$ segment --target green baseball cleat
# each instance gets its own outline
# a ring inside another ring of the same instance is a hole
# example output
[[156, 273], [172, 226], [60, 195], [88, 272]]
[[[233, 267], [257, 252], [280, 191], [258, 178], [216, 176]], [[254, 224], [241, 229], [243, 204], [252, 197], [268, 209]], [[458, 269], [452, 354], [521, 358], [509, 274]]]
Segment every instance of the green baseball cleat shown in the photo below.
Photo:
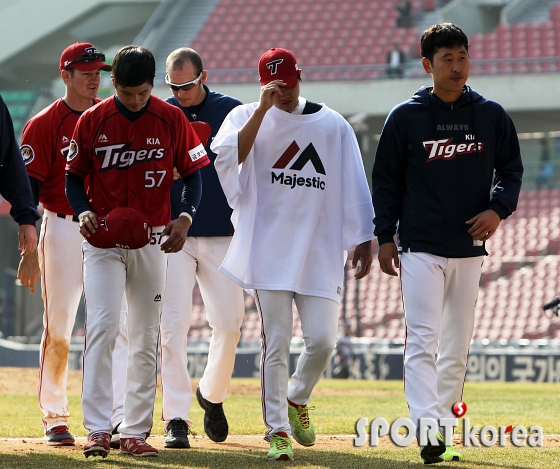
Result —
[[270, 449], [268, 453], [268, 459], [275, 460], [294, 460], [294, 455], [293, 453], [291, 440], [286, 434], [282, 432], [273, 434], [270, 443]]
[[288, 402], [288, 416], [292, 434], [295, 440], [302, 446], [314, 446], [316, 439], [314, 427], [309, 417], [309, 411], [315, 409], [315, 407], [299, 406], [296, 407]]
[[441, 456], [441, 458], [445, 461], [459, 461], [463, 458], [462, 454], [456, 451], [455, 450], [453, 446], [447, 446], [445, 451]]

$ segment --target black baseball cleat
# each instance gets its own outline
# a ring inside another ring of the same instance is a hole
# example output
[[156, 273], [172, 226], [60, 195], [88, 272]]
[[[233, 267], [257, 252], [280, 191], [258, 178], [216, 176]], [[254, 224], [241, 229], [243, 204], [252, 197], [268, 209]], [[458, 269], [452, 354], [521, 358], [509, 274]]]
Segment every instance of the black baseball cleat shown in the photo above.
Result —
[[197, 387], [196, 394], [198, 402], [201, 407], [205, 412], [204, 419], [204, 429], [208, 437], [215, 442], [223, 442], [227, 438], [229, 429], [227, 420], [223, 410], [223, 407], [222, 403], [212, 403], [205, 399], [204, 398], [201, 393], [200, 388]]
[[433, 464], [443, 462], [444, 460], [441, 456], [446, 450], [445, 442], [442, 436], [438, 433], [436, 433], [437, 445], [432, 445], [429, 440], [426, 446], [422, 447], [420, 455], [424, 461], [424, 464]]
[[47, 445], [54, 446], [73, 446], [75, 443], [75, 439], [70, 433], [66, 425], [62, 425], [51, 428], [47, 431], [44, 438]]
[[116, 449], [120, 449], [120, 438], [119, 427], [122, 422], [121, 422], [114, 428], [111, 435], [110, 448]]
[[187, 424], [184, 420], [178, 418], [169, 422], [167, 429], [167, 435], [164, 446], [166, 448], [190, 448], [190, 445], [188, 437], [188, 433], [190, 433], [190, 430]]

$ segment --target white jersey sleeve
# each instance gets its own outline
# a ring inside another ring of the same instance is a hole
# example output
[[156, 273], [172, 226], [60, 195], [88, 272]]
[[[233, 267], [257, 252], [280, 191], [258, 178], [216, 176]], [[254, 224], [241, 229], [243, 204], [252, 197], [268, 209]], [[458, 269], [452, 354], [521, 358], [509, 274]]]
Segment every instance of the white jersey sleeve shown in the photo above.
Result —
[[[252, 114], [254, 108], [249, 105], [235, 107], [227, 116], [214, 139], [211, 145], [211, 149], [217, 156], [214, 162], [215, 168], [229, 205], [233, 210], [231, 218], [236, 234], [228, 251], [230, 253], [226, 267], [219, 268], [223, 273], [238, 283], [248, 268], [249, 258], [249, 251], [243, 248], [243, 241], [252, 239], [256, 214], [256, 179], [254, 174], [253, 155], [255, 149], [251, 149], [243, 165], [238, 165], [238, 132]], [[246, 214], [245, 223], [239, 225], [239, 217], [240, 213]]]
[[254, 105], [245, 105], [234, 108], [227, 116], [211, 144], [211, 150], [217, 154], [214, 164], [229, 205], [235, 210], [240, 195], [247, 191], [247, 185], [252, 178], [250, 176], [252, 167], [251, 162], [253, 158], [254, 149], [252, 147], [249, 153], [245, 165], [238, 165], [238, 132], [249, 118], [254, 109]]
[[[374, 228], [373, 221], [374, 216], [372, 203], [359, 146], [353, 130], [348, 122], [340, 117], [342, 144], [342, 171], [344, 175], [342, 182], [343, 210], [344, 210], [342, 223], [343, 227], [343, 248], [349, 252], [361, 243], [371, 240]], [[371, 224], [363, 222], [371, 218]]]

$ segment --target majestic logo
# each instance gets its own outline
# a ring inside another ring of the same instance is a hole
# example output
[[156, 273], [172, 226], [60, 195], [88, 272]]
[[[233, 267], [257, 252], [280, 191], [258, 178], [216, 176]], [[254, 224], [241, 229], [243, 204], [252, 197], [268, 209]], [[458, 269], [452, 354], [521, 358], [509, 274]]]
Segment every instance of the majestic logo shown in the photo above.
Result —
[[160, 142], [158, 138], [147, 138], [147, 144], [149, 145], [160, 144]]
[[98, 138], [98, 142], [103, 143], [109, 142], [108, 141], [108, 139], [105, 134], [100, 134], [100, 136]]
[[113, 169], [127, 169], [135, 164], [149, 161], [160, 160], [165, 156], [166, 152], [165, 148], [159, 148], [135, 150], [129, 150], [133, 143], [126, 143], [118, 144], [95, 148], [96, 157], [101, 160], [101, 165], [98, 172], [102, 172]]
[[[454, 158], [455, 156], [460, 155], [473, 153], [477, 151], [477, 143], [472, 143], [452, 144], [453, 138], [449, 138], [447, 139], [422, 141], [424, 147], [429, 153], [427, 161], [428, 162], [434, 161], [438, 159], [444, 159], [449, 160]], [[478, 142], [478, 152], [482, 151], [484, 146], [484, 142]]]
[[[289, 186], [293, 189], [297, 186], [311, 187], [325, 190], [325, 182], [319, 177], [306, 178], [300, 177], [296, 174], [290, 175], [283, 172], [279, 174], [271, 171], [272, 181], [272, 185], [276, 182]], [[311, 142], [301, 153], [294, 163], [288, 169], [296, 171], [301, 171], [308, 162], [311, 162], [316, 172], [323, 175], [327, 175], [324, 166], [319, 156]], [[290, 162], [296, 155], [301, 150], [294, 140], [272, 167], [274, 169], [285, 169]]]
[[156, 302], [162, 301], [161, 295], [159, 294], [157, 294], [154, 299], [155, 303]]
[[67, 161], [69, 162], [73, 160], [78, 154], [79, 151], [78, 146], [76, 141], [72, 139], [70, 142], [70, 144], [67, 155]]
[[30, 145], [25, 144], [20, 147], [20, 149], [21, 155], [25, 165], [26, 165], [30, 163], [34, 160], [34, 151]]
[[[326, 175], [325, 169], [319, 156], [312, 143], [310, 143], [301, 153], [299, 157], [289, 169], [292, 170], [300, 170], [310, 161], [313, 165], [316, 171], [321, 174]], [[289, 162], [290, 162], [300, 149], [296, 142], [294, 140], [273, 166], [274, 169], [285, 169]]]
[[68, 137], [64, 136], [63, 135], [62, 142], [63, 144], [69, 142], [69, 141]]
[[270, 71], [271, 75], [273, 75], [277, 73], [278, 65], [282, 63], [285, 60], [283, 59], [276, 59], [276, 60], [266, 63], [266, 67], [271, 70]]

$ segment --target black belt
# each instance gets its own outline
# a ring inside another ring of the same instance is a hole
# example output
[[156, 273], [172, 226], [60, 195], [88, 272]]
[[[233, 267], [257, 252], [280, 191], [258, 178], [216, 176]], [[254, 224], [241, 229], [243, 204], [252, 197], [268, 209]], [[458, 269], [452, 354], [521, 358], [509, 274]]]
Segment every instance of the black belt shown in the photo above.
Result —
[[[67, 215], [66, 214], [56, 213], [57, 217], [60, 218], [66, 219]], [[74, 222], [79, 222], [79, 219], [77, 215], [73, 215], [72, 220]]]

